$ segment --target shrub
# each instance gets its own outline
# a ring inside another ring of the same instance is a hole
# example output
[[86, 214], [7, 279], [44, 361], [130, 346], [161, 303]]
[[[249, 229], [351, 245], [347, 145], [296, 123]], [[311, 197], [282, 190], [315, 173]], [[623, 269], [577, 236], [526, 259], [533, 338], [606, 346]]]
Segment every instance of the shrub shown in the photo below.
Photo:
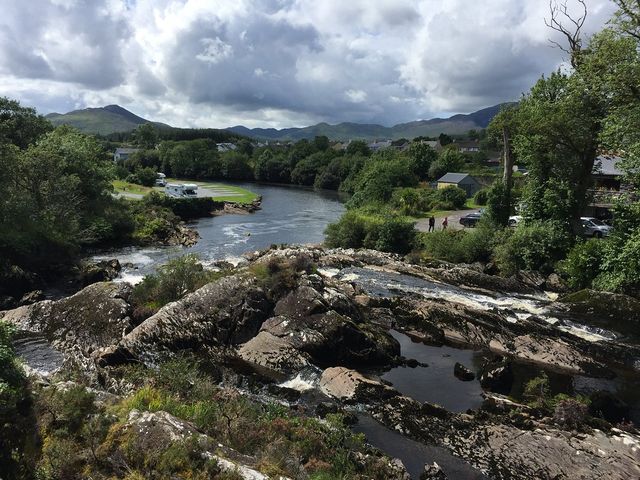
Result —
[[482, 189], [475, 193], [474, 198], [473, 196], [475, 204], [483, 206], [487, 204], [488, 198], [488, 189]]
[[415, 245], [417, 233], [414, 227], [415, 223], [409, 221], [401, 217], [393, 216], [385, 218], [383, 222], [377, 226], [371, 234], [375, 235], [375, 249], [381, 251], [405, 254], [411, 251]]
[[560, 271], [566, 275], [568, 283], [572, 288], [579, 289], [587, 288], [591, 286], [593, 281], [600, 272], [607, 246], [607, 241], [598, 239], [590, 239], [586, 241], [577, 243], [569, 252], [566, 258], [559, 265]]
[[462, 189], [455, 186], [451, 185], [438, 190], [438, 196], [441, 201], [449, 203], [456, 209], [460, 209], [465, 205], [467, 198], [466, 192]]
[[390, 202], [392, 207], [398, 209], [405, 215], [419, 215], [432, 209], [437, 202], [438, 194], [436, 190], [421, 188], [412, 188], [408, 187], [394, 190]]
[[325, 242], [329, 247], [360, 248], [364, 245], [364, 241], [368, 231], [370, 222], [366, 219], [356, 210], [350, 210], [345, 213], [338, 221], [327, 226], [325, 233], [326, 237]]
[[148, 206], [156, 206], [168, 209], [173, 213], [184, 220], [209, 216], [212, 211], [223, 208], [223, 203], [216, 201], [209, 197], [185, 198], [174, 198], [154, 191], [144, 197], [143, 203]]
[[426, 255], [430, 257], [447, 261], [454, 263], [472, 263], [478, 261], [489, 261], [491, 257], [493, 249], [498, 233], [490, 224], [482, 222], [474, 229], [470, 230], [451, 230], [437, 231], [421, 235], [421, 245]]
[[160, 267], [156, 273], [145, 276], [142, 282], [135, 286], [132, 296], [132, 303], [137, 306], [151, 306], [157, 308], [176, 300], [221, 277], [224, 273], [210, 271], [203, 268], [196, 255], [191, 254], [172, 259], [166, 264]]
[[571, 246], [573, 239], [566, 228], [557, 222], [551, 221], [544, 222], [532, 222], [520, 225], [510, 234], [505, 235], [494, 251], [494, 258], [502, 274], [511, 275], [521, 270], [539, 271], [543, 273], [550, 273], [557, 261], [563, 258]]

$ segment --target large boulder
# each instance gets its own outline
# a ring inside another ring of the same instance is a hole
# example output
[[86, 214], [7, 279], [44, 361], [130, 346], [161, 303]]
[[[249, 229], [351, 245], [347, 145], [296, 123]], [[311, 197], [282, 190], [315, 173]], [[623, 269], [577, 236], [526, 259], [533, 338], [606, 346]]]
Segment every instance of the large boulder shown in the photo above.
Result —
[[399, 394], [396, 390], [384, 384], [379, 380], [366, 377], [359, 372], [342, 367], [334, 367], [324, 370], [320, 378], [319, 387], [322, 392], [331, 397], [344, 401], [352, 401], [367, 402], [389, 398]]
[[481, 369], [479, 376], [480, 383], [483, 389], [500, 394], [507, 395], [511, 392], [514, 380], [514, 376], [512, 368], [511, 362], [503, 357], [499, 356], [485, 362]]
[[227, 277], [205, 286], [177, 301], [165, 306], [130, 332], [115, 346], [100, 353], [100, 364], [111, 364], [133, 359], [154, 363], [160, 354], [187, 349], [197, 349], [211, 345], [224, 346], [236, 345], [247, 341], [256, 335], [265, 319], [269, 317], [273, 306], [255, 278], [239, 274]]
[[267, 331], [261, 331], [258, 335], [250, 340], [239, 348], [238, 355], [241, 359], [249, 363], [260, 372], [272, 377], [280, 378], [303, 369], [310, 366], [311, 361], [308, 355], [294, 347], [288, 339], [276, 336]]
[[71, 296], [57, 301], [46, 300], [0, 313], [0, 318], [15, 325], [21, 331], [41, 334], [50, 342], [61, 350], [79, 350], [84, 354], [89, 354], [100, 348], [117, 343], [131, 328], [130, 316], [131, 310], [128, 300], [132, 288], [126, 283], [108, 283], [100, 282], [91, 285]]

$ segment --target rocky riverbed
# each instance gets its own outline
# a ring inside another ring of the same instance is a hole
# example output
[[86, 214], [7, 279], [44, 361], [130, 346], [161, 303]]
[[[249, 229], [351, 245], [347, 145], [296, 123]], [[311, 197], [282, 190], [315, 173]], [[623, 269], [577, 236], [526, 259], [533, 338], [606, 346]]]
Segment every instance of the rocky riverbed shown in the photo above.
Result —
[[[126, 389], [111, 372], [122, 364], [141, 363], [151, 367], [185, 350], [205, 359], [216, 368], [218, 380], [244, 394], [277, 401], [302, 410], [313, 416], [337, 410], [365, 418], [370, 432], [374, 424], [412, 442], [408, 456], [416, 444], [424, 446], [425, 478], [477, 478], [522, 479], [538, 478], [623, 479], [640, 477], [640, 440], [633, 422], [640, 402], [633, 394], [640, 379], [640, 350], [629, 322], [637, 318], [633, 299], [617, 299], [618, 313], [604, 317], [588, 304], [592, 295], [574, 297], [559, 303], [557, 293], [544, 291], [556, 281], [526, 277], [506, 279], [490, 276], [473, 266], [410, 264], [398, 256], [371, 251], [331, 250], [315, 247], [291, 247], [250, 253], [220, 279], [166, 306], [140, 324], [134, 323], [130, 286], [125, 283], [102, 282], [91, 284], [73, 296], [56, 301], [38, 301], [0, 314], [26, 335], [36, 336], [43, 346], [40, 355], [37, 342], [22, 350], [26, 364], [45, 381], [53, 369], [42, 367], [42, 356], [56, 359], [61, 370], [71, 365], [82, 370], [91, 388], [121, 396]], [[585, 393], [603, 399], [604, 405], [574, 423], [557, 408], [555, 414], [525, 403], [517, 394], [523, 371], [545, 372], [571, 394], [582, 384]], [[188, 430], [192, 427], [159, 413], [157, 418], [138, 412], [132, 415], [129, 428], [140, 430], [148, 421], [161, 428]], [[245, 465], [247, 478], [260, 478], [253, 465]], [[605, 406], [615, 401], [622, 405], [615, 416]], [[427, 393], [433, 387], [445, 392], [437, 397]], [[407, 341], [416, 345], [407, 358]], [[453, 395], [474, 400], [454, 401]], [[414, 468], [410, 472], [415, 479], [421, 473]], [[413, 377], [417, 386], [406, 387]], [[438, 398], [439, 405], [424, 398]], [[406, 474], [396, 470], [398, 479]]]

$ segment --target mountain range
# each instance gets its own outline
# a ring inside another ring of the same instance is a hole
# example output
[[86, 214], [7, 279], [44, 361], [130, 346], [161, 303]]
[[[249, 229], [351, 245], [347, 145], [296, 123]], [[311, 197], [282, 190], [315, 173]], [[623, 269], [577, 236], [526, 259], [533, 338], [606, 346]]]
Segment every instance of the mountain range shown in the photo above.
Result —
[[[468, 114], [458, 114], [448, 118], [436, 118], [399, 124], [389, 127], [376, 124], [342, 123], [335, 125], [320, 123], [309, 127], [280, 129], [266, 128], [258, 128], [250, 129], [240, 125], [226, 129], [233, 133], [261, 140], [280, 141], [310, 139], [323, 134], [332, 140], [367, 139], [394, 139], [405, 138], [410, 139], [420, 136], [436, 136], [442, 133], [452, 135], [465, 133], [472, 129], [486, 128], [492, 119], [507, 103], [503, 103]], [[46, 116], [54, 125], [67, 124], [75, 127], [84, 132], [106, 135], [117, 132], [128, 132], [145, 123], [152, 123], [160, 127], [170, 127], [165, 124], [150, 121], [138, 116], [118, 105], [110, 105], [105, 107], [76, 110], [65, 114], [53, 113]]]

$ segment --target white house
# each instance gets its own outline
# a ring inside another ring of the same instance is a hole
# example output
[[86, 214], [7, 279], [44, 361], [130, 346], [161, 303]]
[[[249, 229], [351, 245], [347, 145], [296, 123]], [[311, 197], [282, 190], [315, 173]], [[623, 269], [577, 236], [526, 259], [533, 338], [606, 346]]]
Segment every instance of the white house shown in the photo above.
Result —
[[113, 158], [114, 162], [123, 162], [128, 159], [130, 155], [138, 151], [139, 151], [139, 149], [133, 148], [117, 148], [114, 154]]

